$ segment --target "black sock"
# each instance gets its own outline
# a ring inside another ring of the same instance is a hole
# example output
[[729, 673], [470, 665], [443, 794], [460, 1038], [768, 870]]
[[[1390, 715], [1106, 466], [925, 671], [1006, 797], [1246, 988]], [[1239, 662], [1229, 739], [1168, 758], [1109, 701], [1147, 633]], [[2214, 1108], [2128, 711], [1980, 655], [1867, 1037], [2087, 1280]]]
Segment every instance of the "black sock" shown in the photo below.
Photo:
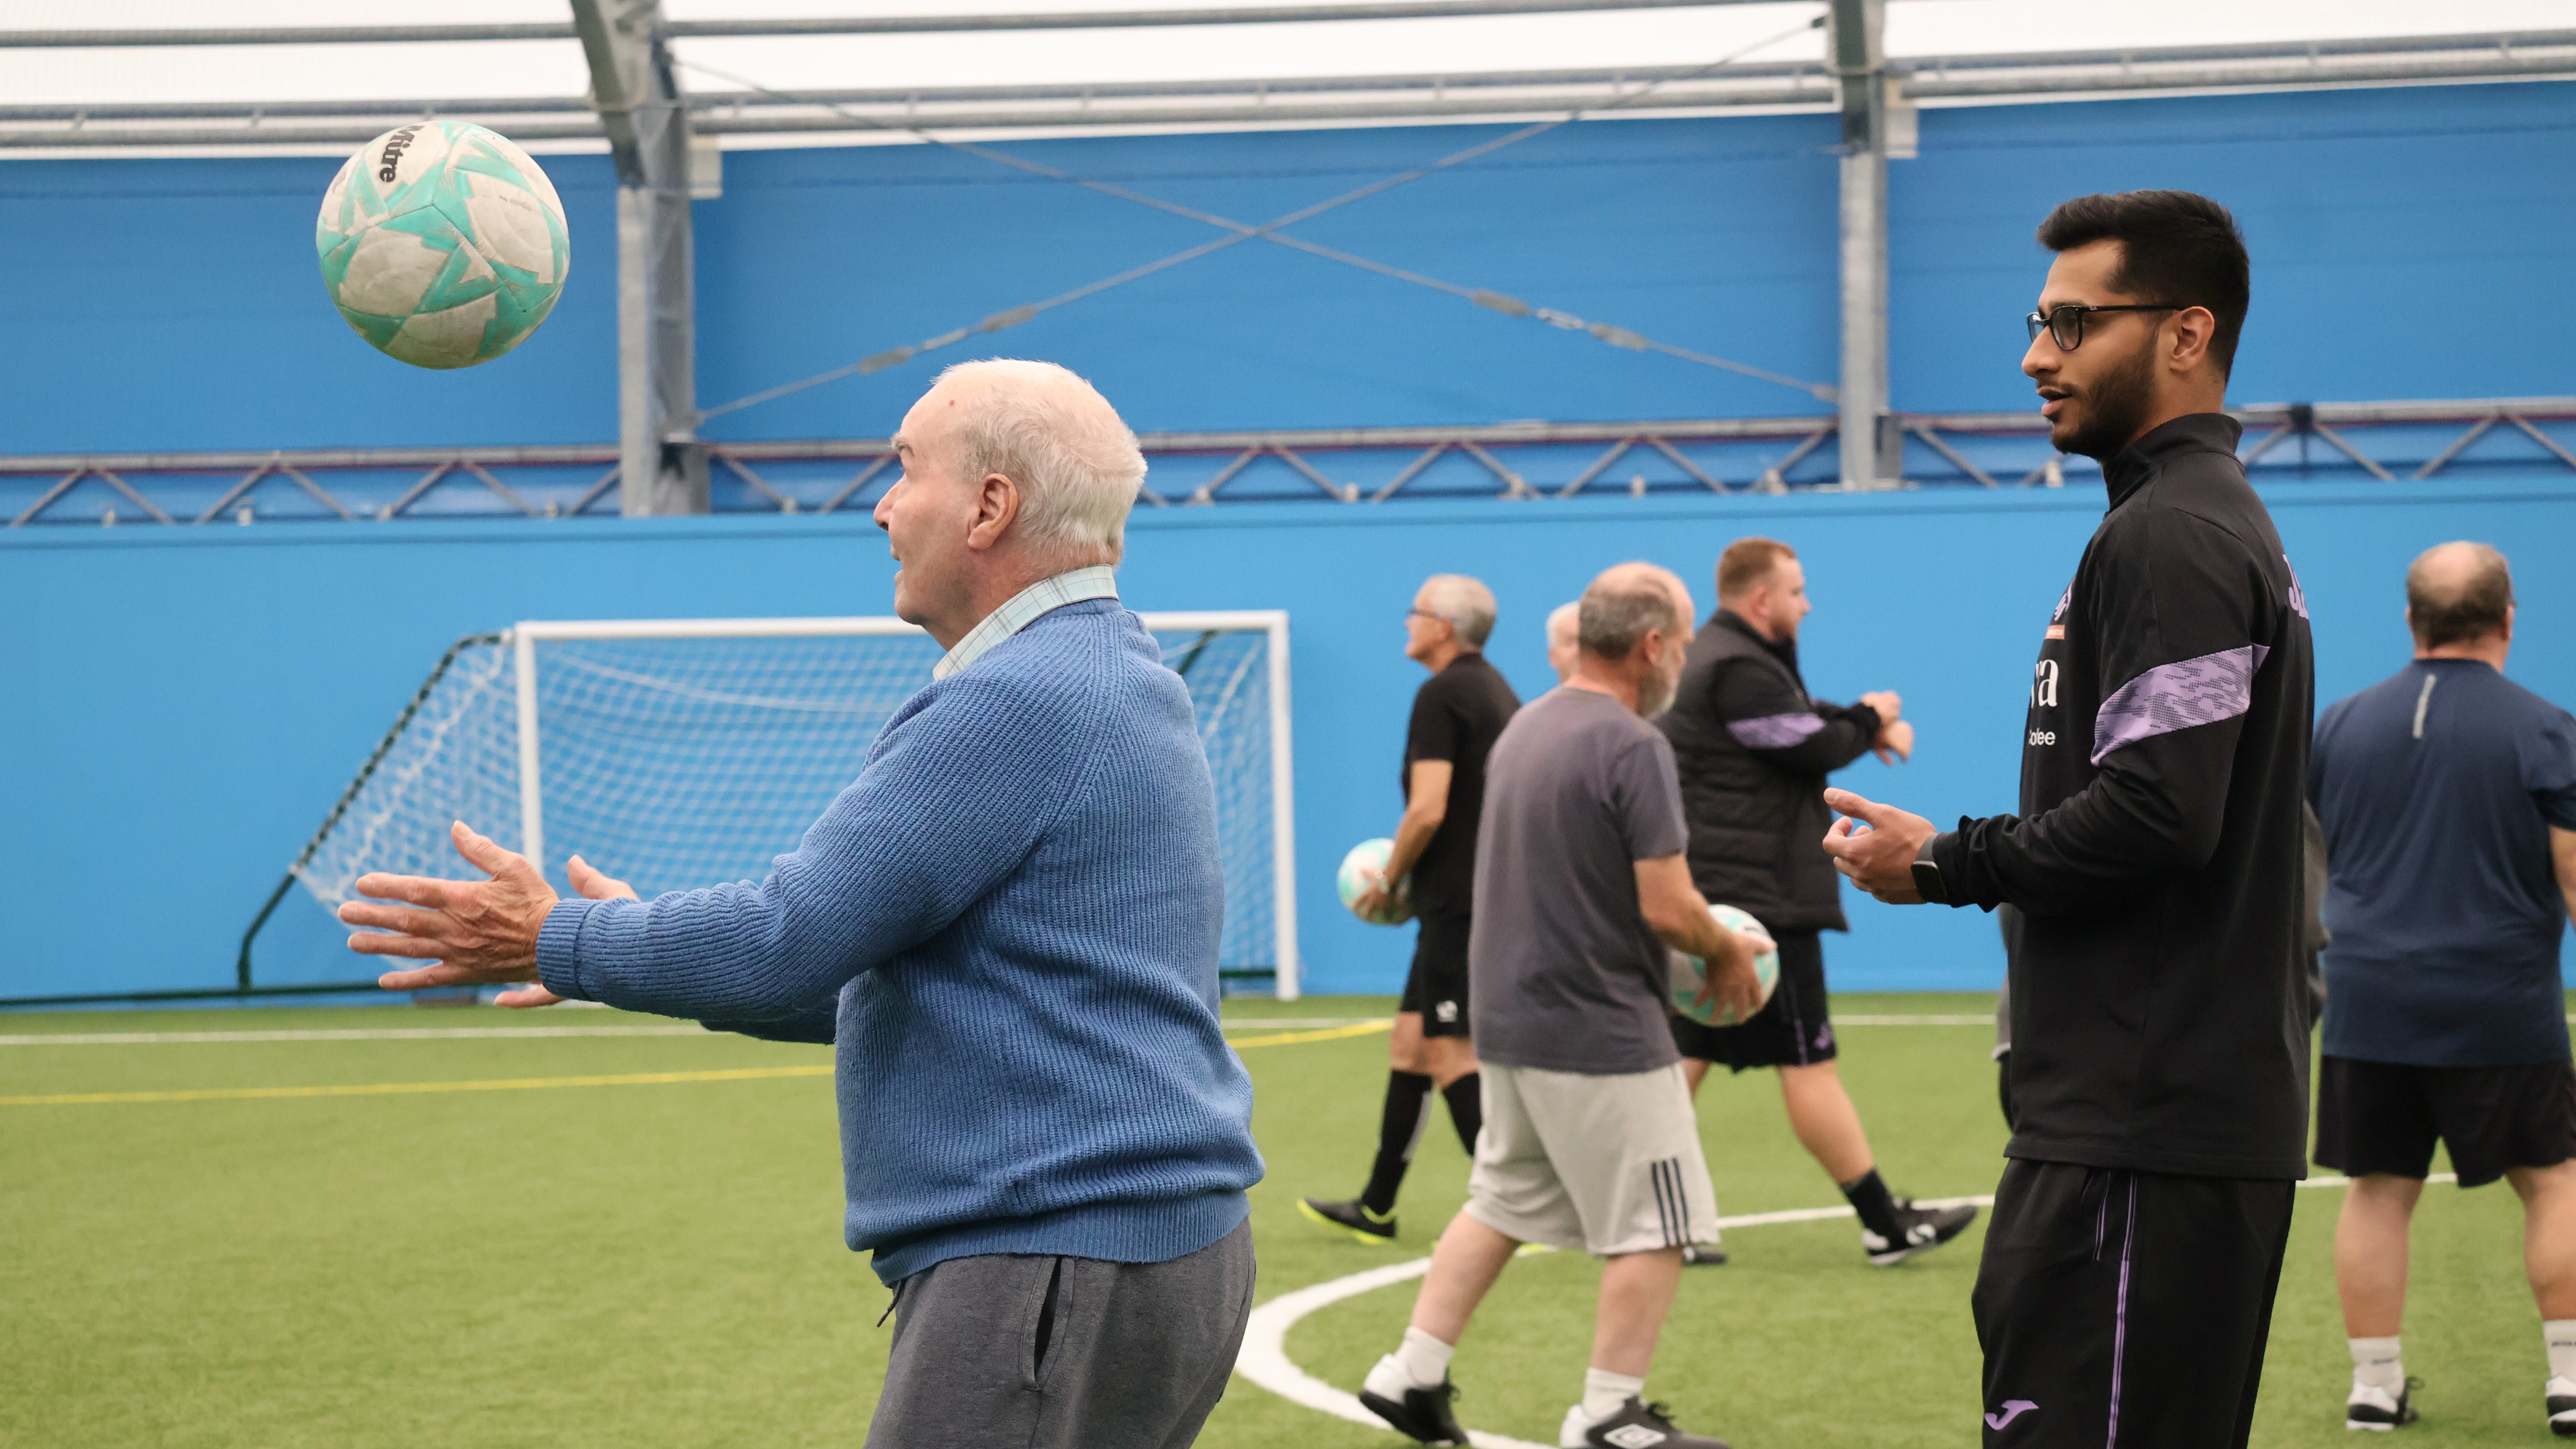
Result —
[[1421, 1131], [1432, 1081], [1429, 1075], [1391, 1070], [1383, 1108], [1380, 1138], [1369, 1180], [1359, 1200], [1368, 1211], [1381, 1216], [1391, 1212]]
[[1894, 1199], [1874, 1167], [1861, 1177], [1839, 1186], [1866, 1229], [1891, 1243], [1900, 1235], [1896, 1220]]
[[1481, 1127], [1481, 1081], [1479, 1073], [1468, 1073], [1441, 1090], [1453, 1122], [1467, 1155], [1472, 1159], [1475, 1155], [1477, 1138]]

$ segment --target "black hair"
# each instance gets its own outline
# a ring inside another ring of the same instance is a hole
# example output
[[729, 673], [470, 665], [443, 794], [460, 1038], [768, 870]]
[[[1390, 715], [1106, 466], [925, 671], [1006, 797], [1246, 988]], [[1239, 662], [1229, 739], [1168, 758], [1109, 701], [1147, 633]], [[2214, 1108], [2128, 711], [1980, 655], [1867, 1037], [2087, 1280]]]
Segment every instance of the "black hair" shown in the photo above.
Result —
[[2059, 204], [2037, 229], [2039, 243], [2057, 253], [2107, 239], [2122, 243], [2122, 261], [2111, 285], [2141, 301], [2205, 307], [2217, 320], [2209, 350], [2223, 377], [2229, 375], [2250, 298], [2250, 262], [2243, 238], [2231, 214], [2218, 203], [2194, 193], [2171, 189], [2085, 195]]

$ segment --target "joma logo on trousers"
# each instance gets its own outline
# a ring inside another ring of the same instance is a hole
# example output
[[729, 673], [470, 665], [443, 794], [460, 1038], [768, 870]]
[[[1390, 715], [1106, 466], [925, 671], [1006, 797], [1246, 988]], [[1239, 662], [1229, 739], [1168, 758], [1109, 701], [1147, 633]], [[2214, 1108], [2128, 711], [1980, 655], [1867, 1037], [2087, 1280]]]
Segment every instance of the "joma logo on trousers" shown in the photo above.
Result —
[[2038, 1406], [2032, 1401], [2015, 1399], [2004, 1401], [2001, 1414], [1989, 1413], [1984, 1415], [1984, 1421], [1988, 1428], [2000, 1431], [2008, 1426], [2023, 1413], [2035, 1410]]

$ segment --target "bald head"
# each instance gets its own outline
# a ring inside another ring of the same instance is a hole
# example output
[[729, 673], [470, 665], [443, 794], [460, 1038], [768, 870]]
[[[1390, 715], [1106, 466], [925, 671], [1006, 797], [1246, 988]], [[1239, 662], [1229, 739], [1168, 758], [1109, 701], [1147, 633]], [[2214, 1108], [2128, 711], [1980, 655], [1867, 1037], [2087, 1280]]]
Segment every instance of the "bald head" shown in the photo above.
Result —
[[958, 364], [946, 369], [905, 422], [907, 434], [918, 428], [932, 435], [929, 446], [950, 450], [960, 477], [971, 480], [997, 475], [1010, 478], [1021, 494], [1020, 513], [1012, 528], [1019, 544], [1050, 571], [1119, 560], [1123, 549], [1123, 526], [1147, 467], [1133, 434], [1090, 382], [1057, 364], [1019, 359], [992, 359]]
[[2508, 631], [2515, 600], [2507, 561], [2499, 551], [2484, 543], [2454, 541], [2429, 548], [2412, 562], [2406, 575], [2407, 614], [2419, 651], [2465, 644]]
[[1669, 570], [1648, 563], [1632, 562], [1616, 565], [1597, 576], [1579, 601], [1577, 634], [1580, 651], [1609, 660], [1626, 659], [1646, 633], [1659, 630], [1666, 638], [1686, 637], [1693, 610], [1688, 588]]

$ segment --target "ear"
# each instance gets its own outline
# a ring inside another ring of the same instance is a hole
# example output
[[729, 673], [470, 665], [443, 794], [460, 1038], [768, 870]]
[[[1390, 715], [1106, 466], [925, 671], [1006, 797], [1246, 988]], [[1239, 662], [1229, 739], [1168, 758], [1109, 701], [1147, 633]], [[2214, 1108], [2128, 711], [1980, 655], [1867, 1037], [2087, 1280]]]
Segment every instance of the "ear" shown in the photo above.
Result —
[[966, 541], [970, 551], [987, 551], [999, 544], [1015, 521], [1021, 506], [1021, 495], [1014, 480], [1003, 474], [993, 473], [985, 476], [980, 483]]
[[2169, 320], [2172, 336], [2167, 356], [2173, 371], [2185, 373], [2195, 371], [2209, 359], [2209, 350], [2215, 334], [2216, 320], [2213, 313], [2205, 307], [2192, 306], [2175, 313]]

